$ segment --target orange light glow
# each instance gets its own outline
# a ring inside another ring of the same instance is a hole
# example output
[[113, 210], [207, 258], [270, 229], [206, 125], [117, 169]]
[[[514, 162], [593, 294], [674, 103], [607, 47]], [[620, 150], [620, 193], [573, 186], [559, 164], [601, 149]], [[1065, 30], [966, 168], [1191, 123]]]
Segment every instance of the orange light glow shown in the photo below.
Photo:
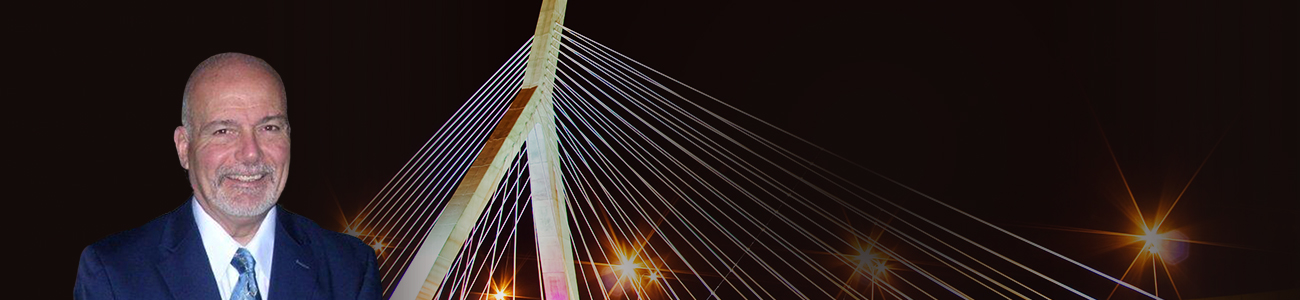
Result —
[[880, 253], [873, 250], [857, 249], [858, 253], [857, 255], [847, 256], [856, 262], [855, 268], [860, 270], [864, 273], [878, 276], [884, 274], [888, 269], [888, 259], [882, 256]]
[[1158, 255], [1161, 251], [1162, 247], [1160, 245], [1164, 243], [1165, 239], [1163, 234], [1158, 234], [1153, 230], [1145, 232], [1145, 234], [1137, 237], [1138, 240], [1144, 242], [1144, 248], [1148, 250], [1150, 253]]
[[854, 257], [860, 263], [868, 263], [880, 259], [878, 255], [876, 253], [868, 252], [864, 252]]
[[641, 267], [640, 265], [629, 261], [619, 265], [614, 266], [623, 273], [628, 274], [635, 274], [636, 270]]

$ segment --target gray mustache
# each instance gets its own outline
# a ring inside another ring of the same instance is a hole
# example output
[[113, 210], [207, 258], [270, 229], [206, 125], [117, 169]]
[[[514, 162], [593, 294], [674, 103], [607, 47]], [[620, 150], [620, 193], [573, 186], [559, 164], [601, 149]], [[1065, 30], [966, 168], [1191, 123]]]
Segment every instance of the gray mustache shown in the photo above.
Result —
[[243, 175], [264, 174], [271, 175], [275, 173], [275, 168], [266, 164], [254, 164], [252, 165], [241, 165], [222, 167], [217, 170], [220, 177], [224, 177], [228, 175]]

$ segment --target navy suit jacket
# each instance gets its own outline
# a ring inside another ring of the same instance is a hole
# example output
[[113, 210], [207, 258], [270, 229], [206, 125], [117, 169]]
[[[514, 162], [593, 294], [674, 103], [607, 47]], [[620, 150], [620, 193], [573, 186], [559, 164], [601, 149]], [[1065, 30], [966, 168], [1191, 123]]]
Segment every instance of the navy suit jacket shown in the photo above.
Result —
[[[81, 255], [74, 290], [74, 299], [129, 299], [222, 300], [191, 208], [192, 200], [181, 207], [154, 220], [141, 227], [115, 234], [85, 248]], [[374, 251], [355, 237], [323, 229], [308, 219], [288, 212], [277, 206], [274, 255], [267, 300], [312, 299], [379, 299], [381, 294]]]

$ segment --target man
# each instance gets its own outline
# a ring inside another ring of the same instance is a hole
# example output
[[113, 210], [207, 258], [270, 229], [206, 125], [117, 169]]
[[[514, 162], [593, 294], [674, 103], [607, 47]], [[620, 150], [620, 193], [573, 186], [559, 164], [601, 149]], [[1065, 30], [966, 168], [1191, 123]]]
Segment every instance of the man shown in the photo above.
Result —
[[222, 53], [206, 59], [193, 71], [186, 86], [182, 106], [182, 125], [174, 129], [174, 142], [182, 168], [187, 168], [193, 196], [181, 207], [138, 228], [119, 233], [86, 247], [81, 256], [73, 294], [76, 299], [271, 299], [379, 299], [380, 291], [374, 251], [356, 238], [323, 229], [311, 221], [275, 206], [288, 178], [290, 151], [290, 131], [285, 90], [277, 72], [261, 59], [240, 53]]

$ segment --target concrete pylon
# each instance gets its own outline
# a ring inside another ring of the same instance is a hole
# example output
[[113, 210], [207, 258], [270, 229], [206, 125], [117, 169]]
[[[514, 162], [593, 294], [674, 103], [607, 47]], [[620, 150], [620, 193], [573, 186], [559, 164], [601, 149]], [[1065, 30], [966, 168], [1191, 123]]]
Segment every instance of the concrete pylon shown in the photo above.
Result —
[[492, 194], [498, 188], [507, 168], [527, 140], [529, 148], [530, 188], [533, 194], [533, 206], [545, 300], [578, 299], [571, 238], [568, 226], [566, 202], [560, 170], [554, 121], [553, 96], [555, 74], [561, 39], [562, 27], [567, 0], [543, 0], [521, 88], [457, 187], [400, 279], [390, 299], [396, 300], [419, 299], [432, 299], [437, 296], [441, 285]]

